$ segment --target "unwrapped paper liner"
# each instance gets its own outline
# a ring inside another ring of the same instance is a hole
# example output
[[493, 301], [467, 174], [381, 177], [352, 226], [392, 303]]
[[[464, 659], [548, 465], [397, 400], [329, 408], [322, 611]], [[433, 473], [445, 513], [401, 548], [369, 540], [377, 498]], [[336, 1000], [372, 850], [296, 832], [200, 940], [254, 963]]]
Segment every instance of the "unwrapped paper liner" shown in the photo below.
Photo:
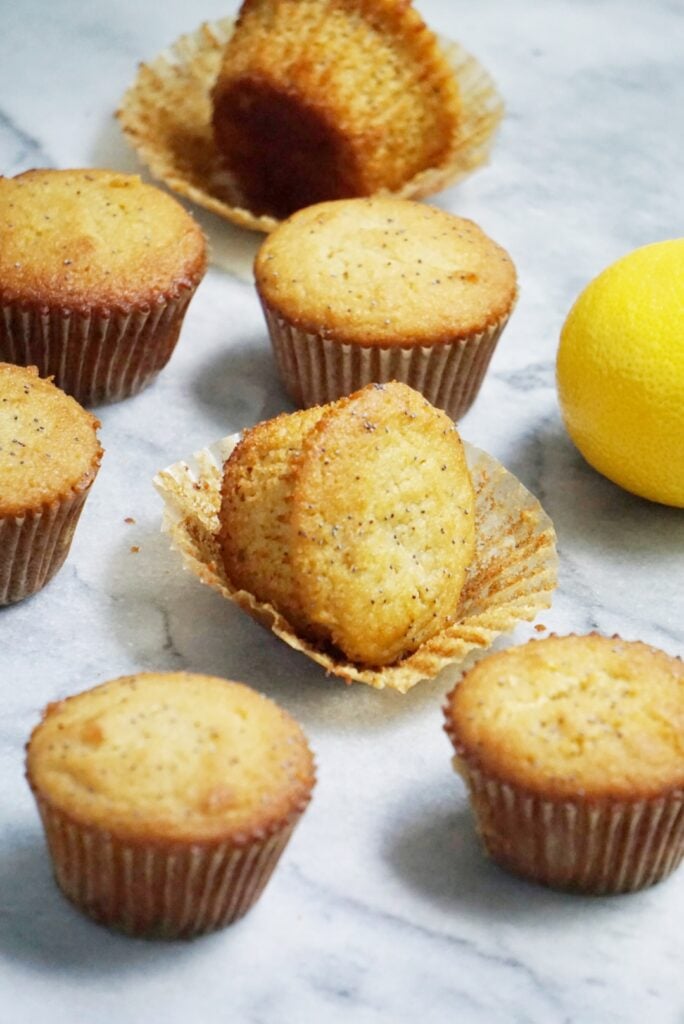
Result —
[[[135, 81], [125, 94], [117, 114], [123, 130], [139, 157], [155, 177], [166, 183], [172, 190], [241, 227], [269, 233], [279, 222], [269, 215], [257, 215], [242, 205], [238, 191], [215, 149], [211, 123], [211, 91], [218, 75], [222, 54], [233, 31], [234, 20], [226, 18], [214, 23], [204, 23], [196, 31], [182, 36], [151, 62], [141, 64]], [[433, 194], [472, 172], [487, 161], [494, 133], [503, 115], [503, 103], [490, 76], [476, 59], [454, 42], [441, 40], [442, 50], [452, 66], [460, 90], [461, 112], [458, 127], [459, 144], [447, 165], [422, 171], [396, 190], [382, 193], [407, 198], [419, 198]]]
[[476, 548], [461, 598], [457, 621], [420, 646], [418, 650], [395, 665], [373, 669], [347, 661], [297, 635], [278, 611], [233, 585], [226, 574], [217, 537], [222, 467], [241, 436], [236, 433], [159, 472], [153, 481], [165, 504], [162, 528], [170, 537], [172, 545], [180, 552], [186, 568], [236, 604], [287, 643], [347, 682], [362, 682], [378, 689], [389, 688], [405, 693], [419, 681], [435, 677], [445, 666], [462, 662], [469, 651], [488, 648], [497, 636], [513, 629], [518, 622], [533, 620], [539, 611], [550, 606], [557, 573], [554, 525], [531, 493], [493, 457], [466, 443], [465, 448], [476, 496]]

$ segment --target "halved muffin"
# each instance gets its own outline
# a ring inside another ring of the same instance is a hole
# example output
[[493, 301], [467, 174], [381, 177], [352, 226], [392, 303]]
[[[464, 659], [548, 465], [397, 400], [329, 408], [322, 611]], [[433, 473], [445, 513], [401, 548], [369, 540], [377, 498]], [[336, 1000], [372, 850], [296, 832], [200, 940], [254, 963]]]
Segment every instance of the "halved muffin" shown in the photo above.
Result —
[[474, 494], [462, 443], [451, 420], [405, 384], [372, 385], [335, 404], [263, 423], [235, 448], [224, 469], [220, 539], [228, 575], [237, 572], [234, 582], [281, 612], [302, 635], [331, 644], [356, 663], [380, 666], [398, 661], [455, 620], [462, 586], [474, 551]]

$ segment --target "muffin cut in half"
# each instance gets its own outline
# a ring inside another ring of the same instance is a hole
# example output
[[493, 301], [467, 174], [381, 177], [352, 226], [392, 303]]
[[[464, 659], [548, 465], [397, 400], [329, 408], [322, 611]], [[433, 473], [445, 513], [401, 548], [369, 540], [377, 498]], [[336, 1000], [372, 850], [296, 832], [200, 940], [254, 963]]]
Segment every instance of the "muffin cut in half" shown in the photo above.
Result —
[[103, 451], [97, 437], [98, 421], [50, 381], [39, 378], [36, 368], [0, 363], [0, 605], [17, 602], [41, 589], [61, 567], [68, 553], [76, 526], [91, 486], [98, 472]]
[[227, 571], [240, 586], [273, 605], [305, 636], [332, 644], [354, 662], [383, 666], [398, 661], [455, 619], [462, 587], [474, 548], [474, 494], [462, 444], [451, 420], [406, 385], [395, 383], [372, 385], [330, 406], [278, 418], [248, 431], [226, 463], [223, 477], [220, 539]]
[[508, 253], [471, 221], [424, 204], [387, 197], [321, 203], [295, 213], [264, 240], [255, 260], [255, 279], [281, 375], [290, 396], [300, 407], [331, 401], [372, 381], [400, 380], [422, 392], [429, 401], [458, 420], [474, 401], [497, 343], [518, 297], [516, 271]]
[[682, 755], [682, 729], [684, 722], [684, 666], [681, 661], [643, 643], [595, 635], [550, 637], [486, 657], [465, 675], [446, 700], [446, 730], [456, 750], [455, 766], [466, 781], [481, 838], [491, 857], [505, 868], [550, 886], [597, 893], [630, 892], [655, 883], [675, 869], [684, 855], [684, 759]]
[[227, 925], [247, 912], [260, 895], [309, 800], [314, 783], [313, 757], [299, 725], [272, 701], [242, 684], [198, 674], [149, 672], [117, 679], [48, 706], [27, 747], [27, 778], [37, 802], [59, 886], [76, 906], [95, 920], [136, 935], [186, 938]]
[[395, 190], [424, 170], [448, 166], [458, 145], [459, 95], [454, 74], [434, 35], [406, 0], [245, 0], [225, 51], [213, 95], [214, 142], [249, 209], [281, 218], [300, 208], [323, 200], [366, 195], [385, 189]]
[[87, 405], [124, 398], [143, 389], [164, 366], [172, 354], [190, 300], [205, 271], [207, 259], [205, 238], [193, 219], [176, 200], [137, 177], [99, 169], [64, 170], [31, 170], [12, 178], [0, 178], [0, 358], [20, 365], [36, 365], [42, 374], [53, 376], [57, 385]]

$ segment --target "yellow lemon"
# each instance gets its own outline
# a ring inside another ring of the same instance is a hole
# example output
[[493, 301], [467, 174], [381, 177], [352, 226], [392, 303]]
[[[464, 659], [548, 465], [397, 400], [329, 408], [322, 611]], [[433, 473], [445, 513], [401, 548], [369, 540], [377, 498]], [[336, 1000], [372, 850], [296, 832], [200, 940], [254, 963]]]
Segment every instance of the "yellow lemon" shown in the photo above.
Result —
[[586, 460], [598, 471], [627, 490], [647, 499], [684, 508], [684, 238], [648, 245], [629, 254], [604, 270], [579, 296], [569, 314], [562, 330], [557, 362], [557, 381], [560, 406], [568, 433]]

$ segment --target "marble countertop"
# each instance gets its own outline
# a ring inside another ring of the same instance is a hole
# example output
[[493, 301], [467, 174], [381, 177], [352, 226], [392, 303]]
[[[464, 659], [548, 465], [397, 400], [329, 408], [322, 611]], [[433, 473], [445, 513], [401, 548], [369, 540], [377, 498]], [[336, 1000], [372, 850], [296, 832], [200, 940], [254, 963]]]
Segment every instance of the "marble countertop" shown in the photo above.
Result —
[[[342, 685], [284, 646], [184, 571], [159, 530], [161, 504], [150, 483], [156, 470], [226, 434], [289, 407], [275, 370], [261, 313], [251, 286], [213, 268], [197, 292], [175, 357], [153, 386], [136, 398], [100, 410], [105, 460], [63, 572], [37, 597], [0, 612], [0, 1023], [5, 1024], [134, 1024], [230, 1021], [248, 1024], [497, 1022], [672, 1023], [684, 1021], [681, 921], [684, 911], [684, 869], [653, 889], [629, 897], [585, 898], [555, 893], [511, 878], [483, 859], [475, 838], [463, 786], [453, 774], [439, 707], [452, 675], [404, 696]], [[522, 296], [474, 407], [461, 424], [464, 437], [495, 455], [539, 497], [556, 524], [561, 561], [559, 589], [543, 623], [557, 632], [599, 630], [651, 642], [676, 655], [684, 646], [684, 515], [634, 498], [595, 474], [574, 451], [560, 423], [554, 384], [554, 358], [560, 326], [579, 289], [606, 264], [641, 244], [683, 233], [684, 187], [681, 112], [684, 107], [684, 10], [678, 0], [525, 0], [471, 4], [418, 0], [418, 7], [437, 31], [460, 40], [493, 74], [508, 106], [490, 166], [438, 198], [440, 205], [474, 219], [510, 251], [519, 269]], [[52, 880], [39, 824], [23, 775], [23, 744], [46, 702], [121, 674], [150, 668], [193, 670], [246, 680], [281, 702], [303, 722], [318, 756], [320, 781], [313, 802], [257, 909], [232, 929], [189, 943], [155, 944], [113, 935], [82, 918], [61, 898]], [[138, 168], [111, 116], [140, 59], [150, 58], [184, 31], [236, 9], [233, 2], [26, 0], [4, 5], [0, 52], [0, 171], [8, 176], [32, 166]], [[201, 216], [217, 248], [226, 242], [222, 222]], [[534, 632], [530, 624], [502, 643], [521, 642]]]

